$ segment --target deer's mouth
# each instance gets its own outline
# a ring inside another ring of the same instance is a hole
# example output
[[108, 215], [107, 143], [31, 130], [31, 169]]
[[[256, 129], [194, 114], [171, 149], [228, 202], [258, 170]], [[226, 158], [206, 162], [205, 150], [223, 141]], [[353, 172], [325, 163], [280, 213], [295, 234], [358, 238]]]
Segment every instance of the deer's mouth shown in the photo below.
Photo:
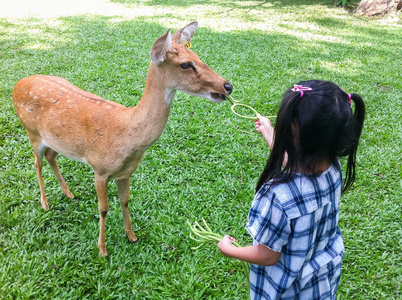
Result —
[[211, 93], [212, 98], [216, 100], [220, 100], [222, 101], [226, 100], [226, 96], [224, 94], [216, 93]]

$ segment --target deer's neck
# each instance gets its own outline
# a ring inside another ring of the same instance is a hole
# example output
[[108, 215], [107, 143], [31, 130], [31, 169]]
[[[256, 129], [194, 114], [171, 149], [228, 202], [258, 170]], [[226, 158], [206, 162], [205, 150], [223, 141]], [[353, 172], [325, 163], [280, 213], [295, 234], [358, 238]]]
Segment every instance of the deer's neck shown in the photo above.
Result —
[[143, 95], [140, 101], [136, 106], [132, 108], [132, 115], [131, 120], [133, 129], [140, 128], [144, 139], [143, 145], [144, 144], [152, 145], [160, 136], [165, 128], [170, 114], [171, 104], [176, 92], [174, 89], [170, 89], [166, 87], [166, 81], [163, 75], [165, 75], [151, 62]]

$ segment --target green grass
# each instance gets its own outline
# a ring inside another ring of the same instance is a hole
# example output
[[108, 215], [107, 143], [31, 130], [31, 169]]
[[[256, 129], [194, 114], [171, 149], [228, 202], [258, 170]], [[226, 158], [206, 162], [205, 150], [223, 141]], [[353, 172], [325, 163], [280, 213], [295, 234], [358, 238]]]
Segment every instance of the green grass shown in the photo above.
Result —
[[177, 93], [168, 124], [161, 138], [149, 150], [132, 179], [130, 208], [133, 230], [139, 238], [139, 243], [129, 244], [124, 233], [122, 215], [114, 181], [109, 184], [110, 209], [106, 225], [106, 241], [110, 258], [109, 262], [99, 257], [97, 243], [99, 220], [92, 170], [88, 166], [59, 156], [59, 166], [76, 199], [70, 201], [64, 197], [50, 168], [45, 163], [44, 178], [51, 209], [46, 213], [41, 208], [31, 146], [12, 106], [11, 95], [14, 84], [21, 78], [34, 74], [50, 74], [63, 77], [83, 89], [128, 106], [134, 106], [141, 98], [149, 63], [149, 51], [154, 41], [169, 28], [176, 30], [196, 19], [200, 24], [192, 42], [194, 51], [210, 66], [234, 85], [234, 98], [243, 101], [265, 115], [275, 114], [283, 92], [297, 81], [314, 78], [333, 81], [348, 92], [359, 93], [367, 103], [367, 118], [358, 155], [357, 179], [353, 189], [342, 198], [340, 224], [346, 247], [338, 299], [402, 299], [402, 173], [401, 169], [402, 129], [402, 58], [402, 24], [398, 16], [381, 19], [368, 19], [351, 14], [345, 9], [332, 6], [330, 1], [179, 1], [126, 1], [107, 3], [112, 9], [96, 14], [71, 13], [60, 16], [0, 17], [0, 299], [247, 299], [248, 292], [239, 262], [225, 258], [212, 246], [193, 251], [186, 220], [195, 221], [204, 217], [215, 232], [235, 236], [242, 245], [252, 241], [244, 229], [256, 182], [267, 158], [268, 150], [261, 136], [253, 131], [253, 122], [235, 117], [230, 111], [229, 103], [214, 104], [204, 99]]

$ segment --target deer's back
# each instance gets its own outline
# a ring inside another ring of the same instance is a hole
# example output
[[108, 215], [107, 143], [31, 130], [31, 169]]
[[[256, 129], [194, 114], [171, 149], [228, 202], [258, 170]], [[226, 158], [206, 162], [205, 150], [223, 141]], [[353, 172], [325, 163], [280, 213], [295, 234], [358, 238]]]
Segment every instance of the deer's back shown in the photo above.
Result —
[[94, 94], [84, 91], [70, 83], [64, 79], [58, 77], [42, 75], [35, 75], [20, 80], [15, 86], [13, 94], [13, 103], [17, 114], [26, 128], [32, 131], [40, 131], [45, 127], [48, 129], [57, 126], [66, 125], [70, 123], [80, 126], [86, 126], [91, 122], [102, 122], [111, 113], [117, 113], [127, 108], [113, 101], [106, 100]]

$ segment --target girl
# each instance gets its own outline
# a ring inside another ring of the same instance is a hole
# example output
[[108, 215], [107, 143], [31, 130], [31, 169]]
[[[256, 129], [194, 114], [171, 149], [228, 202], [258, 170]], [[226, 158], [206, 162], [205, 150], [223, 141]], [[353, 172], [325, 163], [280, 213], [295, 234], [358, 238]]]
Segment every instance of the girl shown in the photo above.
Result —
[[[247, 230], [253, 238], [253, 245], [239, 248], [232, 245], [233, 238], [226, 235], [217, 247], [224, 256], [235, 258], [251, 263], [250, 280], [250, 294], [252, 299], [335, 299], [341, 273], [341, 263], [344, 252], [343, 240], [338, 226], [340, 196], [352, 186], [355, 176], [356, 153], [365, 115], [365, 104], [358, 94], [347, 94], [332, 82], [313, 80], [301, 82], [286, 91], [278, 112], [275, 130], [269, 120], [257, 114], [256, 130], [261, 133], [272, 150], [265, 167], [257, 183], [256, 192], [248, 217]], [[345, 180], [343, 181], [339, 157], [348, 156]], [[354, 113], [351, 108], [352, 99], [354, 103]]]

